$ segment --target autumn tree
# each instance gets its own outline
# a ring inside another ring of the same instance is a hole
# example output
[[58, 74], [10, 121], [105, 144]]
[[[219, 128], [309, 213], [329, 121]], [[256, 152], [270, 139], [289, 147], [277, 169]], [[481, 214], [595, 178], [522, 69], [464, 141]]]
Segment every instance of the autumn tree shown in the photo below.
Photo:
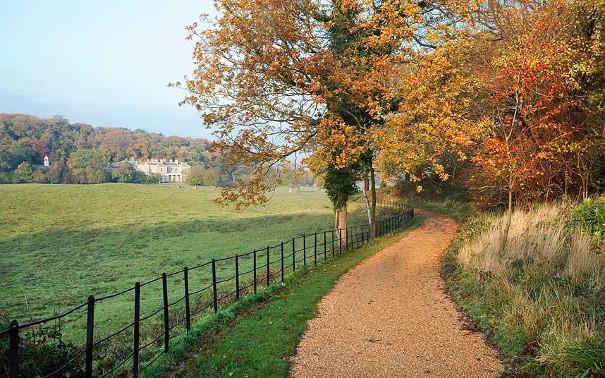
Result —
[[[319, 1], [311, 0], [288, 1], [266, 0], [218, 0], [214, 2], [219, 15], [210, 26], [195, 24], [190, 27], [190, 37], [195, 40], [194, 58], [196, 66], [193, 76], [183, 83], [189, 94], [184, 101], [200, 111], [207, 126], [214, 129], [218, 140], [214, 148], [232, 164], [246, 164], [250, 170], [250, 176], [223, 190], [219, 202], [235, 202], [238, 206], [259, 203], [267, 200], [266, 193], [274, 189], [276, 184], [267, 178], [273, 167], [299, 151], [307, 154], [306, 164], [318, 175], [326, 175], [329, 170], [342, 170], [371, 181], [370, 221], [375, 222], [375, 186], [373, 182], [374, 159], [379, 148], [373, 141], [372, 130], [383, 126], [385, 117], [395, 106], [398, 94], [391, 89], [397, 73], [427, 33], [419, 29], [439, 11], [411, 1], [387, 1], [373, 2], [350, 0]], [[354, 165], [359, 171], [350, 171]]]
[[511, 210], [514, 205], [569, 196], [585, 196], [598, 185], [599, 168], [603, 159], [603, 112], [599, 108], [603, 91], [603, 65], [596, 64], [603, 59], [603, 5], [588, 1], [549, 2], [512, 0], [486, 3], [470, 1], [450, 2], [449, 9], [463, 24], [449, 29], [456, 36], [419, 52], [413, 62], [405, 67], [396, 85], [403, 94], [397, 110], [387, 117], [386, 127], [376, 130], [377, 143], [381, 146], [379, 161], [383, 171], [394, 175], [402, 171], [411, 173], [412, 180], [419, 180], [422, 175], [430, 174], [460, 183], [469, 188], [475, 200], [487, 206], [503, 206]]
[[[477, 102], [482, 106], [474, 115], [475, 122], [481, 122], [486, 133], [473, 158], [473, 168], [469, 183], [478, 201], [493, 205], [503, 204], [511, 211], [515, 202], [522, 205], [538, 200], [547, 200], [565, 196], [580, 197], [588, 195], [590, 185], [595, 182], [604, 139], [602, 126], [603, 118], [598, 116], [590, 105], [590, 95], [586, 88], [587, 71], [595, 71], [594, 56], [585, 46], [595, 45], [594, 34], [598, 34], [598, 15], [603, 13], [594, 5], [589, 6], [593, 12], [578, 10], [578, 6], [585, 2], [551, 2], [527, 9], [520, 7], [506, 11], [507, 22], [497, 29], [499, 38], [493, 42], [480, 44], [486, 60], [473, 71], [479, 81]], [[593, 24], [590, 37], [579, 35], [578, 25]]]

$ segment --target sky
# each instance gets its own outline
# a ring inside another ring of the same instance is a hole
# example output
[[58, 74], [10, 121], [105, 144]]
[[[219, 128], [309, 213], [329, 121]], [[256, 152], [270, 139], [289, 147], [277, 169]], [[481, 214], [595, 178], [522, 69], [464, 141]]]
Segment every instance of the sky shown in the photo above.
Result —
[[194, 109], [177, 104], [185, 95], [182, 89], [168, 88], [166, 84], [181, 79], [192, 72], [192, 42], [186, 40], [185, 26], [197, 20], [201, 13], [213, 13], [210, 0], [0, 0], [0, 113], [22, 113], [45, 117], [61, 115], [73, 123], [77, 122], [106, 127], [123, 127], [158, 132], [168, 135], [210, 137]]

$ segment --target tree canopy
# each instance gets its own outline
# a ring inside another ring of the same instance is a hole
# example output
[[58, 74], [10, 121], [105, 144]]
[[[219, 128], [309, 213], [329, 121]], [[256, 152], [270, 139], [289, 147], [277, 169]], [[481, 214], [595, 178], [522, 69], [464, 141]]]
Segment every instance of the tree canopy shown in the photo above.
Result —
[[189, 26], [190, 38], [194, 40], [194, 73], [181, 84], [189, 93], [183, 102], [192, 105], [202, 114], [205, 124], [214, 130], [218, 140], [214, 148], [230, 164], [246, 165], [251, 175], [223, 191], [221, 200], [247, 204], [263, 202], [276, 183], [268, 178], [273, 166], [299, 152], [306, 156], [305, 164], [320, 176], [340, 169], [354, 180], [363, 178], [376, 167], [383, 176], [406, 177], [416, 182], [429, 175], [466, 187], [479, 202], [492, 206], [542, 199], [586, 195], [600, 185], [602, 178], [604, 127], [604, 65], [604, 3], [587, 0], [500, 0], [487, 2], [472, 0], [413, 1], [311, 0], [214, 0], [218, 16]]

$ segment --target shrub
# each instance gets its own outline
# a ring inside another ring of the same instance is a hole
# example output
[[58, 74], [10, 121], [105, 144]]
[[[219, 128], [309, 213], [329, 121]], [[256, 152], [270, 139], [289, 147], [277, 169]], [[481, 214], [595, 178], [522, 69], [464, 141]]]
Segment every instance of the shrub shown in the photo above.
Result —
[[38, 169], [34, 171], [32, 175], [32, 181], [35, 183], [48, 183], [47, 176], [44, 170], [40, 169]]
[[9, 184], [13, 182], [12, 172], [0, 172], [0, 184]]
[[32, 168], [29, 162], [25, 161], [21, 163], [20, 163], [14, 172], [13, 177], [15, 181], [15, 183], [27, 183], [32, 181]]
[[580, 227], [588, 230], [596, 242], [601, 245], [605, 245], [605, 196], [594, 199], [587, 199], [581, 204], [575, 207], [573, 214], [573, 219], [575, 224]]

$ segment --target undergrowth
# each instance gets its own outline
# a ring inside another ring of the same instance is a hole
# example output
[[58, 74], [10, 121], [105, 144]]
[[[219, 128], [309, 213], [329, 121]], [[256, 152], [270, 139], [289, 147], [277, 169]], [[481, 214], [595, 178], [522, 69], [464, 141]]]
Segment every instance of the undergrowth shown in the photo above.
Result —
[[600, 239], [593, 220], [603, 216], [602, 210], [598, 210], [596, 216], [584, 216], [595, 211], [591, 204], [590, 211], [585, 204], [573, 209], [563, 206], [543, 206], [528, 212], [518, 211], [514, 212], [508, 238], [504, 238], [503, 227], [506, 221], [506, 215], [480, 215], [469, 220], [462, 229], [444, 259], [443, 270], [449, 289], [454, 299], [506, 358], [510, 376], [597, 377], [605, 375], [605, 257], [594, 241]]

